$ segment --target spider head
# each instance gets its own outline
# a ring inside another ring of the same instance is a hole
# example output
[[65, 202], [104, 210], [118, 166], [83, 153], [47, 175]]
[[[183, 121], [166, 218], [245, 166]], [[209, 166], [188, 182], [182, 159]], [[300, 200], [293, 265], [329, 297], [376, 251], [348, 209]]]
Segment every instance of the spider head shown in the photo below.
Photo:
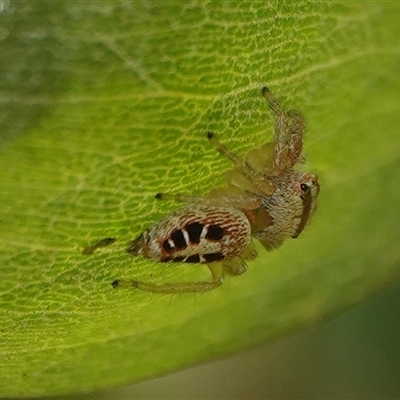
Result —
[[302, 174], [301, 179], [297, 182], [295, 190], [302, 199], [305, 199], [309, 195], [312, 199], [316, 199], [319, 193], [319, 191], [320, 187], [318, 182], [318, 178], [315, 174], [311, 174], [307, 173], [308, 174]]
[[308, 223], [310, 220], [316, 208], [317, 202], [317, 198], [319, 193], [320, 187], [318, 181], [318, 177], [314, 174], [305, 173], [299, 172], [299, 179], [297, 181], [293, 182], [294, 186], [292, 188], [295, 192], [297, 196], [299, 196], [302, 202], [302, 210], [300, 223], [295, 233], [292, 237], [297, 237]]

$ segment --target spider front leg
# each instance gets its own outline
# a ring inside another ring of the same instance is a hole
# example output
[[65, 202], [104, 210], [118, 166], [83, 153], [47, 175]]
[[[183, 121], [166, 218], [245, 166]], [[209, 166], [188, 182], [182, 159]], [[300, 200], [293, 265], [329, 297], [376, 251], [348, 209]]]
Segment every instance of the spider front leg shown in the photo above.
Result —
[[288, 118], [286, 114], [278, 101], [269, 90], [266, 86], [262, 90], [262, 94], [266, 99], [270, 108], [275, 115], [274, 140], [274, 146], [273, 169], [279, 172], [284, 170], [286, 166], [287, 155], [288, 151], [287, 140], [287, 130]]
[[298, 111], [294, 110], [290, 110], [287, 114], [290, 119], [290, 123], [288, 127], [288, 157], [292, 166], [298, 161], [302, 151], [303, 139], [305, 129], [305, 122], [303, 117]]
[[292, 110], [285, 112], [276, 98], [272, 94], [266, 86], [262, 90], [263, 96], [267, 99], [269, 106], [275, 115], [274, 149], [274, 171], [282, 172], [285, 168], [293, 166], [297, 162], [302, 150], [302, 141], [305, 129], [304, 119], [300, 113], [295, 110]]

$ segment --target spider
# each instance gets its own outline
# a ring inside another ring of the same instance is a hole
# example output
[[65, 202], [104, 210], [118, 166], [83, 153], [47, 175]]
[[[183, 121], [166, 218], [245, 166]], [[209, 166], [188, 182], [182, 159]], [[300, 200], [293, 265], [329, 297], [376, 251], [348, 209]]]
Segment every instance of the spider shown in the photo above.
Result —
[[305, 127], [304, 120], [300, 113], [294, 110], [285, 111], [267, 87], [263, 87], [262, 93], [275, 117], [274, 140], [248, 152], [244, 158], [239, 157], [220, 142], [214, 133], [210, 132], [206, 136], [220, 154], [230, 160], [234, 168], [227, 173], [228, 187], [214, 189], [206, 196], [160, 193], [154, 196], [158, 199], [171, 200], [187, 204], [151, 226], [128, 245], [127, 252], [133, 256], [142, 256], [152, 260], [167, 263], [175, 262], [182, 263], [208, 264], [213, 279], [206, 281], [157, 284], [134, 280], [117, 280], [112, 283], [113, 287], [128, 286], [150, 292], [173, 293], [210, 291], [222, 285], [225, 274], [240, 275], [247, 270], [246, 261], [255, 259], [257, 255], [253, 240], [257, 239], [268, 252], [278, 247], [288, 238], [297, 238], [309, 222], [316, 208], [316, 202], [319, 192], [318, 177], [314, 174], [300, 171], [294, 168], [296, 164], [302, 161], [302, 144]]

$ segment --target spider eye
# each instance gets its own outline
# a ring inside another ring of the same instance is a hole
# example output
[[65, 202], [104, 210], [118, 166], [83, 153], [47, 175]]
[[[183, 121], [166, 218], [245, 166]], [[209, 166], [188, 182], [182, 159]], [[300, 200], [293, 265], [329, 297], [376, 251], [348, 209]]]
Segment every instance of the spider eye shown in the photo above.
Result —
[[300, 189], [304, 192], [307, 192], [309, 190], [309, 186], [307, 184], [303, 183], [300, 185]]

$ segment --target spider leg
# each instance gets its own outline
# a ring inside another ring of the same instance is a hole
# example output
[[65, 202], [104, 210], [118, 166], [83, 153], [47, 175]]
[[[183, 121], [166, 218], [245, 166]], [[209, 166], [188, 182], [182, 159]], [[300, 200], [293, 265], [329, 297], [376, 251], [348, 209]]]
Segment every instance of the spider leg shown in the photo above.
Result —
[[99, 248], [108, 246], [115, 242], [116, 240], [116, 238], [112, 238], [108, 237], [109, 238], [104, 238], [92, 245], [90, 245], [86, 247], [82, 250], [82, 254], [85, 255], [89, 255], [93, 254], [95, 250]]
[[274, 148], [274, 143], [268, 142], [257, 148], [252, 149], [246, 154], [245, 159], [247, 163], [257, 170], [264, 174], [269, 174], [272, 169], [272, 163]]
[[141, 281], [129, 280], [117, 280], [111, 283], [114, 288], [121, 287], [130, 287], [144, 291], [156, 293], [174, 294], [179, 293], [188, 293], [205, 292], [210, 291], [217, 288], [222, 285], [223, 281], [221, 280], [213, 281], [185, 282], [181, 282], [162, 284], [159, 285], [151, 283]]
[[303, 137], [305, 130], [305, 122], [303, 117], [300, 113], [295, 110], [290, 110], [287, 114], [291, 121], [288, 127], [288, 157], [292, 166], [298, 161], [302, 151]]
[[245, 251], [241, 254], [240, 255], [241, 258], [245, 260], [252, 260], [256, 259], [258, 254], [253, 241], [251, 241], [249, 245]]
[[161, 200], [170, 200], [178, 202], [183, 202], [187, 203], [218, 207], [233, 207], [241, 209], [256, 209], [260, 207], [261, 201], [259, 197], [250, 194], [232, 187], [227, 187], [225, 188], [217, 188], [212, 190], [209, 195], [205, 196], [188, 195], [164, 193], [157, 193], [155, 198]]
[[245, 251], [238, 256], [224, 262], [223, 265], [224, 272], [235, 276], [243, 274], [247, 269], [247, 265], [245, 260], [254, 260], [257, 256], [257, 251], [252, 240], [249, 245]]
[[234, 165], [237, 170], [251, 181], [255, 178], [262, 178], [262, 174], [250, 165], [242, 158], [238, 156], [232, 152], [224, 145], [217, 139], [216, 135], [212, 132], [208, 132], [207, 137], [214, 146], [219, 153], [230, 160]]
[[265, 237], [264, 235], [258, 236], [257, 234], [256, 238], [267, 251], [271, 251], [281, 246], [283, 240], [270, 237]]
[[266, 86], [262, 90], [262, 94], [266, 99], [270, 108], [275, 115], [274, 140], [274, 145], [273, 168], [275, 171], [279, 172], [284, 170], [286, 166], [288, 150], [287, 135], [287, 131], [288, 117], [278, 101], [269, 90]]
[[164, 193], [158, 192], [154, 197], [158, 200], [168, 200], [177, 202], [198, 203], [204, 203], [206, 198], [203, 196], [194, 195], [174, 194], [168, 193]]
[[243, 253], [238, 256], [223, 263], [224, 272], [235, 276], [240, 275], [247, 271], [247, 265], [245, 260], [254, 260], [257, 256], [257, 252], [252, 241], [249, 246]]
[[[261, 171], [257, 170], [257, 168], [248, 162], [230, 151], [227, 147], [220, 143], [213, 132], [208, 132], [207, 137], [214, 146], [219, 153], [229, 159], [234, 165], [236, 174], [242, 175], [245, 180], [248, 180], [248, 182], [251, 186], [250, 191], [248, 185], [244, 184], [243, 187], [244, 189], [249, 191], [254, 193], [270, 195], [273, 190], [271, 183], [269, 182]], [[240, 187], [243, 185], [241, 183], [233, 182], [237, 179], [233, 178], [232, 185]], [[228, 180], [232, 180], [229, 177]]]
[[243, 274], [247, 270], [247, 266], [244, 260], [240, 257], [236, 257], [232, 259], [227, 261], [223, 263], [224, 270], [226, 273], [231, 275], [236, 276]]
[[172, 294], [181, 293], [188, 293], [207, 292], [217, 288], [223, 284], [224, 268], [220, 262], [207, 265], [212, 275], [212, 281], [184, 282], [180, 282], [161, 284], [159, 285], [143, 281], [129, 280], [115, 280], [112, 284], [113, 288], [122, 287], [130, 287], [144, 291], [158, 293]]

